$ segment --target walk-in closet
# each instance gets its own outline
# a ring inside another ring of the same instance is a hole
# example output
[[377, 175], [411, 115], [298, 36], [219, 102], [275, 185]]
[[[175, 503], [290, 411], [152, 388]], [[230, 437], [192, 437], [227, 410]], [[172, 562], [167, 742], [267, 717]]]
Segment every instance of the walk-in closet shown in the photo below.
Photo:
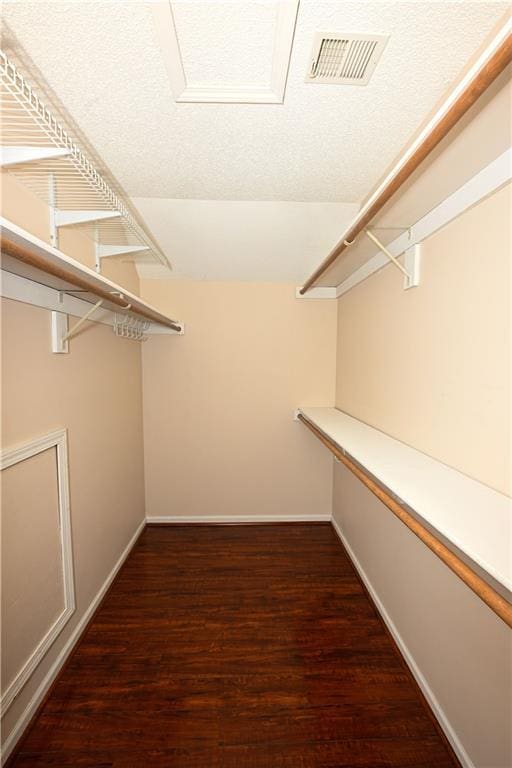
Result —
[[11, 768], [512, 768], [512, 16], [506, 0], [5, 0], [0, 11], [1, 305], [1, 766]]

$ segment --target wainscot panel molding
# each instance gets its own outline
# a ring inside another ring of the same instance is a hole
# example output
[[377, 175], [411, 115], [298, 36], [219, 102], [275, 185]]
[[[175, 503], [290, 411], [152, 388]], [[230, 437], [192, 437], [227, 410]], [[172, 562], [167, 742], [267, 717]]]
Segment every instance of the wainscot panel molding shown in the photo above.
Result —
[[50, 669], [5, 742], [2, 747], [1, 765], [3, 766], [46, 695], [61, 669], [80, 638], [123, 564], [130, 553], [146, 524], [144, 519], [139, 525], [111, 571], [93, 600], [76, 626]]
[[5, 691], [2, 692], [0, 703], [3, 716], [37, 667], [48, 650], [59, 635], [75, 611], [74, 571], [72, 549], [69, 488], [69, 470], [67, 444], [67, 433], [65, 429], [60, 429], [18, 446], [2, 451], [0, 455], [0, 469], [3, 470], [53, 448], [56, 449], [57, 464], [58, 510], [60, 546], [62, 569], [64, 608], [34, 649]]

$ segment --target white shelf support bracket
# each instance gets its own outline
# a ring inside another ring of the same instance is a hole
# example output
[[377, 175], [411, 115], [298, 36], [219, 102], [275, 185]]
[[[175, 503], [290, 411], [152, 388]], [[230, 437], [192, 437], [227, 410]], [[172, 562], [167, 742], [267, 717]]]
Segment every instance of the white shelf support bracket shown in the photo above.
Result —
[[100, 260], [105, 258], [152, 250], [148, 246], [138, 245], [111, 245], [97, 244], [97, 258]]
[[404, 265], [407, 271], [408, 275], [404, 277], [404, 290], [416, 287], [420, 284], [421, 252], [422, 247], [421, 243], [418, 243], [404, 251]]
[[90, 223], [102, 220], [121, 217], [121, 213], [117, 211], [93, 210], [61, 210], [55, 209], [55, 225], [57, 228], [67, 226]]
[[52, 311], [52, 351], [56, 353], [67, 353], [69, 349], [68, 341], [75, 336], [80, 327], [93, 315], [96, 310], [100, 308], [103, 303], [103, 298], [94, 305], [68, 330], [68, 315], [58, 312]]
[[20, 164], [60, 158], [69, 156], [73, 153], [68, 148], [58, 148], [31, 146], [3, 146], [0, 151], [0, 163], [1, 167], [9, 167]]
[[71, 227], [75, 224], [89, 224], [94, 221], [103, 221], [103, 219], [117, 219], [122, 215], [117, 211], [65, 211], [55, 210], [55, 227]]
[[69, 353], [69, 345], [67, 340], [63, 340], [68, 331], [68, 315], [62, 312], [52, 311], [51, 314], [51, 329], [52, 351], [54, 353]]
[[[404, 290], [419, 285], [419, 250], [417, 254], [414, 247], [407, 250], [413, 252], [407, 259], [408, 263], [405, 267], [398, 260], [369, 229], [365, 229], [365, 233], [368, 237], [404, 275]], [[412, 264], [413, 271], [409, 271]]]

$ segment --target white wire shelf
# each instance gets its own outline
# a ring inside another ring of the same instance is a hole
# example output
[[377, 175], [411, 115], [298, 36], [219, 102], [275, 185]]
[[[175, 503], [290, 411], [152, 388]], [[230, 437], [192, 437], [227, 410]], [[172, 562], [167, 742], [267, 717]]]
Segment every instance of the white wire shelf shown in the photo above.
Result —
[[132, 261], [157, 262], [171, 269], [170, 262], [151, 236], [139, 223], [131, 212], [127, 201], [113, 190], [73, 140], [67, 130], [51, 113], [4, 52], [0, 50], [0, 106], [2, 122], [1, 140], [2, 166], [49, 205], [51, 211], [58, 212], [51, 223], [53, 245], [58, 248], [59, 217], [60, 212], [77, 212], [83, 220], [72, 224], [90, 237], [96, 243], [97, 271], [101, 271], [101, 260], [104, 256], [125, 255]]

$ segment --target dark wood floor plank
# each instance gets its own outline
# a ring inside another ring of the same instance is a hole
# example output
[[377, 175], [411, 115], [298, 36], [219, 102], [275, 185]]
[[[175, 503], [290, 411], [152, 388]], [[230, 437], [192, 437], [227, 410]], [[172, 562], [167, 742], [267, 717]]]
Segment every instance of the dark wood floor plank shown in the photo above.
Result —
[[329, 524], [297, 524], [258, 526], [187, 526], [147, 527], [10, 765], [111, 768], [172, 767], [181, 768], [334, 768], [364, 766], [445, 767], [458, 765]]

